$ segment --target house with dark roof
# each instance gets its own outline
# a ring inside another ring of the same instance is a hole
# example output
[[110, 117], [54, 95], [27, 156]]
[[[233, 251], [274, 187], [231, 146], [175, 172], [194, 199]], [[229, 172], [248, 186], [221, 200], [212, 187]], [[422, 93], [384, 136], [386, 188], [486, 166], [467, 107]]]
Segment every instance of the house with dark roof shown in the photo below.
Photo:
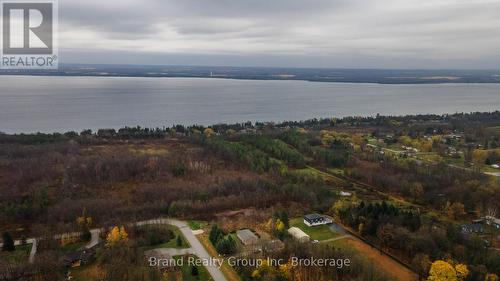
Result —
[[483, 234], [484, 232], [484, 227], [482, 224], [478, 223], [473, 223], [471, 224], [465, 224], [461, 225], [461, 229], [462, 233], [467, 234]]
[[328, 224], [332, 223], [332, 220], [329, 218], [315, 213], [313, 214], [309, 214], [304, 216], [304, 224], [311, 227], [312, 226], [316, 226]]

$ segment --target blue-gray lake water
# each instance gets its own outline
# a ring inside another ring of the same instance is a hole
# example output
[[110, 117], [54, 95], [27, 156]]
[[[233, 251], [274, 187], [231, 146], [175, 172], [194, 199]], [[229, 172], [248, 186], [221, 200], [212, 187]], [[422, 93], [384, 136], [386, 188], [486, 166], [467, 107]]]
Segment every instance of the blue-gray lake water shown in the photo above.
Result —
[[279, 81], [179, 78], [58, 77], [8, 76], [0, 76], [0, 131], [9, 133], [30, 132], [49, 132], [80, 131], [84, 129], [113, 128], [138, 125], [147, 127], [200, 124], [206, 125], [225, 122], [302, 120], [317, 117], [369, 116], [379, 113], [385, 115], [397, 115], [427, 113], [446, 113], [500, 110], [500, 84], [468, 84], [394, 85], [309, 82], [305, 81]]

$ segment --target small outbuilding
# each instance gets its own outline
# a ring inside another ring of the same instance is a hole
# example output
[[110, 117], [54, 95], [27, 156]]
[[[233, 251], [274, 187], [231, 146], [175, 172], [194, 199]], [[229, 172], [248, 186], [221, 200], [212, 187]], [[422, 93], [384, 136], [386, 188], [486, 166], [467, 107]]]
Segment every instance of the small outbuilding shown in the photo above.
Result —
[[352, 195], [352, 193], [351, 192], [341, 191], [340, 191], [339, 195], [343, 197], [351, 197]]
[[288, 233], [298, 241], [301, 242], [306, 242], [310, 241], [310, 236], [303, 231], [299, 228], [295, 227], [292, 227], [288, 229]]
[[247, 229], [242, 229], [244, 230], [238, 230], [236, 233], [237, 236], [240, 241], [245, 245], [253, 245], [257, 243], [259, 239], [251, 230]]

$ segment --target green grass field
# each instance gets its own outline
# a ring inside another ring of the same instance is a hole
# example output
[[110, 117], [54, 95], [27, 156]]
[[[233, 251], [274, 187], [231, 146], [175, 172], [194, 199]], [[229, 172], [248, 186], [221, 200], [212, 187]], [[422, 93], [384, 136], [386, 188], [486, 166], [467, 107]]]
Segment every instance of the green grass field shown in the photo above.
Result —
[[25, 245], [19, 245], [15, 247], [15, 251], [11, 252], [3, 252], [5, 251], [0, 252], [0, 259], [15, 264], [21, 264], [25, 263], [28, 259], [32, 246], [32, 244], [27, 244]]
[[311, 240], [316, 240], [321, 241], [333, 238], [337, 236], [338, 234], [332, 231], [328, 226], [324, 225], [312, 227], [310, 227], [304, 224], [303, 219], [302, 217], [298, 218], [295, 218], [290, 220], [290, 226], [294, 226], [299, 228], [303, 231], [310, 236]]
[[202, 229], [208, 226], [208, 223], [204, 221], [190, 220], [187, 221], [187, 222], [189, 226], [192, 230], [197, 230]]
[[85, 246], [88, 242], [82, 241], [73, 243], [63, 246], [59, 247], [60, 251], [64, 252], [64, 253], [77, 251]]

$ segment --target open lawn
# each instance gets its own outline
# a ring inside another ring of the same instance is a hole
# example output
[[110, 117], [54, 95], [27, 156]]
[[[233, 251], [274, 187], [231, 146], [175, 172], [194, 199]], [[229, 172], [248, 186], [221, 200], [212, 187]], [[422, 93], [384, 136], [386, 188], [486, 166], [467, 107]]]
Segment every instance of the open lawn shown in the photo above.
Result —
[[361, 253], [365, 257], [374, 263], [378, 269], [379, 268], [384, 269], [387, 273], [393, 276], [396, 280], [407, 281], [417, 281], [419, 277], [415, 273], [399, 263], [390, 257], [382, 253], [378, 250], [367, 244], [359, 240], [349, 239], [345, 239], [340, 241], [335, 241], [335, 245], [340, 248], [345, 247], [349, 247]]
[[192, 220], [188, 220], [187, 222], [189, 226], [192, 230], [199, 230], [204, 228], [208, 226], [208, 223], [204, 221]]
[[32, 246], [32, 244], [28, 244], [24, 245], [20, 245], [15, 247], [15, 251], [11, 252], [0, 251], [0, 260], [2, 260], [15, 264], [21, 264], [25, 263], [28, 259]]
[[313, 227], [310, 227], [304, 224], [303, 219], [302, 217], [298, 218], [295, 218], [290, 220], [290, 227], [294, 226], [299, 228], [304, 231], [304, 232], [310, 236], [311, 240], [316, 240], [320, 241], [330, 239], [336, 237], [338, 234], [334, 232], [326, 225], [317, 226]]
[[66, 253], [67, 252], [72, 252], [77, 251], [85, 246], [88, 242], [80, 241], [82, 242], [77, 242], [65, 245], [60, 247], [59, 250]]

